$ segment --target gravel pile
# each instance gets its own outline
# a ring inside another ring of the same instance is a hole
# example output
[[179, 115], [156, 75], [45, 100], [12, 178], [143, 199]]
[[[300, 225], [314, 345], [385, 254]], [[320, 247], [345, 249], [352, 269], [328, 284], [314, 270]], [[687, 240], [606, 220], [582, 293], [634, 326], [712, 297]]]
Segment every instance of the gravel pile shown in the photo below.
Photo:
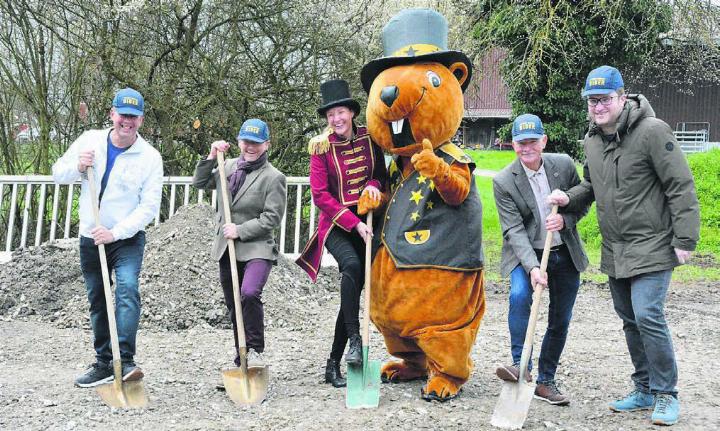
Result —
[[[207, 205], [184, 206], [168, 221], [147, 230], [147, 242], [140, 284], [142, 307], [141, 328], [175, 330], [204, 326], [227, 328], [230, 324], [219, 283], [217, 262], [210, 258], [210, 249], [213, 238], [213, 210]], [[22, 319], [33, 316], [61, 327], [89, 328], [88, 305], [79, 260], [78, 243], [77, 239], [57, 241], [53, 243], [14, 252], [11, 263], [0, 265], [0, 320]], [[299, 330], [315, 327], [322, 308], [327, 302], [337, 300], [339, 281], [337, 270], [324, 270], [316, 284], [311, 283], [308, 276], [291, 261], [282, 256], [271, 272], [263, 294], [266, 316], [266, 327]]]

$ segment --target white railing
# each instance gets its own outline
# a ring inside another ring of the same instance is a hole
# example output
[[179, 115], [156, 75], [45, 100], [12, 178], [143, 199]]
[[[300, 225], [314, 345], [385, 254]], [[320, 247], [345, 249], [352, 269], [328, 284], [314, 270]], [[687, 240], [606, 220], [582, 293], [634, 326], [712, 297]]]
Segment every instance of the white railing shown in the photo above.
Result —
[[708, 151], [708, 135], [706, 130], [699, 130], [695, 131], [672, 131], [683, 152], [688, 153], [695, 153]]
[[[0, 229], [5, 228], [4, 245], [5, 255], [15, 249], [32, 245], [37, 246], [46, 241], [77, 236], [78, 220], [77, 216], [80, 182], [67, 185], [55, 184], [51, 176], [29, 175], [31, 176], [0, 176]], [[305, 177], [287, 177], [288, 192], [288, 205], [280, 226], [279, 250], [289, 258], [296, 258], [314, 231], [316, 220], [316, 207], [312, 205], [309, 190], [309, 179]], [[205, 203], [207, 199], [206, 193], [191, 186], [192, 177], [165, 177], [162, 204], [154, 222], [155, 226], [175, 214], [179, 207], [193, 203]], [[213, 190], [209, 197], [211, 207], [217, 208], [216, 191]], [[288, 235], [287, 228], [291, 222], [292, 235]], [[19, 224], [19, 239], [16, 233]], [[303, 215], [303, 208], [307, 209]]]

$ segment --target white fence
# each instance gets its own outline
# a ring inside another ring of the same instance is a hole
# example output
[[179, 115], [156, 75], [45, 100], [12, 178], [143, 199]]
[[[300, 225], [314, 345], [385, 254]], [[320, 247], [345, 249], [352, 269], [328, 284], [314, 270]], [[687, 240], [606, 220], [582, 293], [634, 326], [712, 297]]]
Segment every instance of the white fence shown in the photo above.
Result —
[[[4, 247], [6, 254], [15, 249], [30, 246], [37, 246], [44, 242], [64, 238], [76, 237], [78, 221], [77, 214], [80, 181], [69, 185], [55, 184], [51, 176], [0, 176], [0, 226], [5, 228]], [[297, 257], [314, 230], [316, 221], [316, 207], [312, 205], [309, 189], [309, 181], [307, 177], [287, 177], [288, 192], [288, 203], [286, 212], [283, 216], [279, 236], [279, 247], [281, 252], [290, 258]], [[179, 207], [193, 203], [208, 203], [216, 208], [217, 201], [215, 190], [208, 197], [203, 190], [199, 190], [191, 186], [192, 177], [165, 177], [161, 208], [155, 219], [156, 225], [172, 216]]]
[[673, 132], [683, 152], [687, 154], [702, 152], [706, 152], [720, 147], [720, 143], [716, 142], [708, 142], [708, 135], [707, 130], [685, 131], [682, 130]]

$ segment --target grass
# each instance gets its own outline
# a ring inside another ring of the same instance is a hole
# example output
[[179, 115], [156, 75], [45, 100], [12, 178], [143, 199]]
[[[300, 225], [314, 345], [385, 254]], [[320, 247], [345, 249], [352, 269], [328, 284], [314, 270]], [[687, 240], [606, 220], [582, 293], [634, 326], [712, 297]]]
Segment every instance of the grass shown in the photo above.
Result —
[[477, 169], [499, 171], [515, 159], [515, 155], [514, 151], [499, 151], [477, 150], [472, 150], [466, 149], [465, 153], [469, 155], [475, 161]]
[[[720, 281], [720, 268], [716, 263], [720, 254], [720, 186], [720, 149], [708, 153], [692, 155], [687, 159], [695, 178], [701, 210], [701, 238], [691, 264], [678, 267], [675, 271], [673, 278], [675, 282], [712, 281]], [[497, 281], [502, 279], [499, 268], [502, 243], [502, 235], [492, 189], [492, 179], [488, 177], [476, 176], [476, 182], [483, 206], [483, 240], [487, 272], [486, 277], [490, 280]], [[587, 216], [582, 219], [578, 225], [578, 230], [585, 244], [591, 267], [581, 275], [583, 279], [599, 282], [607, 281], [607, 276], [599, 272], [601, 238], [598, 226], [595, 206], [593, 205]], [[479, 169], [484, 169], [498, 171], [515, 159], [515, 154], [511, 151], [497, 151], [465, 150], [473, 159]]]
[[500, 260], [502, 244], [502, 232], [500, 226], [498, 215], [493, 194], [492, 182], [492, 178], [488, 177], [475, 176], [476, 182], [482, 203], [483, 207], [483, 215], [482, 219], [483, 225], [483, 241], [485, 262], [485, 266], [488, 270], [486, 273], [486, 277], [494, 282], [500, 280]]

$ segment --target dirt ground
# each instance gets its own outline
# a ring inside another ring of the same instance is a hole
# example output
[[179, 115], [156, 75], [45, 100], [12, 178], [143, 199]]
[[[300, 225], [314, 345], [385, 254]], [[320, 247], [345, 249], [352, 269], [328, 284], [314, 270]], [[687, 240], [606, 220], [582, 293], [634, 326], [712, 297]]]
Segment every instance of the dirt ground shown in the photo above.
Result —
[[[506, 319], [508, 286], [488, 284], [486, 298], [488, 306], [473, 353], [476, 369], [458, 399], [443, 404], [425, 402], [419, 398], [421, 382], [381, 386], [380, 407], [374, 410], [346, 410], [344, 391], [323, 383], [324, 362], [329, 353], [335, 314], [339, 306], [336, 273], [326, 269], [317, 285], [310, 285], [301, 271], [285, 260], [274, 268], [264, 294], [267, 315], [266, 356], [272, 373], [268, 399], [261, 406], [238, 408], [214, 385], [220, 381], [220, 368], [231, 364], [232, 340], [215, 269], [199, 251], [209, 225], [201, 223], [207, 213], [203, 208], [181, 213], [175, 221], [148, 230], [148, 245], [142, 281], [143, 312], [136, 359], [146, 372], [145, 385], [150, 402], [148, 409], [125, 411], [105, 407], [94, 390], [74, 388], [72, 379], [93, 361], [91, 334], [87, 325], [87, 307], [76, 251], [72, 245], [48, 247], [16, 254], [11, 263], [0, 266], [0, 430], [82, 430], [105, 429], [146, 430], [265, 429], [269, 430], [380, 429], [396, 430], [437, 429], [449, 430], [492, 429], [489, 420], [502, 385], [493, 374], [495, 366], [508, 360], [509, 346]], [[569, 407], [554, 407], [534, 399], [524, 429], [545, 430], [637, 430], [658, 428], [649, 423], [649, 412], [613, 414], [606, 404], [629, 390], [631, 369], [619, 318], [615, 315], [607, 286], [584, 282], [579, 294], [567, 344], [557, 376], [561, 389], [573, 398]], [[712, 366], [720, 355], [720, 284], [716, 283], [673, 284], [665, 309], [673, 336], [680, 373], [681, 420], [673, 430], [720, 430], [720, 388]], [[372, 332], [371, 359], [388, 359], [379, 334]], [[541, 315], [536, 344], [542, 335], [547, 316]]]

